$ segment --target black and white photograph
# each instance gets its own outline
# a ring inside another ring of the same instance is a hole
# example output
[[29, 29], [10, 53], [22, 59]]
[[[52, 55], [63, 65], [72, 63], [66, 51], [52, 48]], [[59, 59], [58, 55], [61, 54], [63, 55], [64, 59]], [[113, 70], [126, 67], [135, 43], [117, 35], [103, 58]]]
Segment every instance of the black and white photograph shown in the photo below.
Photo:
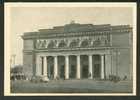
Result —
[[136, 35], [136, 3], [5, 3], [5, 50], [4, 83], [4, 94], [10, 96], [28, 96], [32, 95], [49, 96], [78, 96], [76, 95], [88, 96], [117, 95], [136, 95]]

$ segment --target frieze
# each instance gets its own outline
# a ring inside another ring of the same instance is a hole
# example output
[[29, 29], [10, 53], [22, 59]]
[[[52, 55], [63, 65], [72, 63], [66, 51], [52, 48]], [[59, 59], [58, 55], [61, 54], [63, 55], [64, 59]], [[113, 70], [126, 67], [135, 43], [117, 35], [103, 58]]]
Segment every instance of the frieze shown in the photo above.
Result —
[[46, 49], [61, 48], [68, 48], [83, 47], [89, 47], [104, 46], [109, 46], [110, 44], [110, 36], [108, 35], [99, 35], [91, 37], [87, 36], [83, 37], [67, 38], [51, 39], [36, 39], [36, 49]]

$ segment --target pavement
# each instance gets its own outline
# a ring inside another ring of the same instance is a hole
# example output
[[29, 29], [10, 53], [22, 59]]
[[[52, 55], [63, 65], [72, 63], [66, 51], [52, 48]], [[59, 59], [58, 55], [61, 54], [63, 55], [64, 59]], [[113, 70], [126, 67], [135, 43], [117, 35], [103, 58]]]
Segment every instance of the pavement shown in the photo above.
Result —
[[53, 80], [47, 83], [41, 83], [43, 82], [35, 83], [28, 81], [11, 81], [11, 93], [132, 93], [132, 87], [133, 85], [131, 81], [120, 81], [116, 83], [115, 82], [99, 80], [95, 80], [84, 79], [80, 80]]

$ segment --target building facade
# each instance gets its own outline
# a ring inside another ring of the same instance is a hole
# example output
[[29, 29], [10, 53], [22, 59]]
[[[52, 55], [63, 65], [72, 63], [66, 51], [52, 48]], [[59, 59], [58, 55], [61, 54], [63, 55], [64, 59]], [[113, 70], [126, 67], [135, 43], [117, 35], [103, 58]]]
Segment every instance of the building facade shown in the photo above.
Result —
[[128, 78], [126, 79], [132, 79], [132, 49], [132, 29], [133, 28], [128, 25], [123, 25], [113, 26], [109, 24], [98, 25], [88, 24], [81, 24], [72, 22], [72, 23], [64, 25], [65, 26], [58, 26], [54, 27], [51, 29], [39, 29], [38, 32], [29, 32], [25, 33], [22, 37], [24, 42], [23, 57], [23, 62], [25, 74], [29, 77], [36, 76], [45, 76], [52, 80], [57, 78], [64, 79], [108, 79], [110, 75], [112, 75], [119, 76], [122, 80], [124, 76]]

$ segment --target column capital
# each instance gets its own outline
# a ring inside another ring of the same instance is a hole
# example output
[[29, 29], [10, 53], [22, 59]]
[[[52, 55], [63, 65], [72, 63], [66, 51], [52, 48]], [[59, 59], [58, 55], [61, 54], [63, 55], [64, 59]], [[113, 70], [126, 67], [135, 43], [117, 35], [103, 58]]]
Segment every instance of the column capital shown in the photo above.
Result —
[[76, 54], [75, 56], [82, 56], [80, 54]]
[[100, 56], [104, 56], [106, 54], [100, 54]]
[[40, 56], [40, 58], [43, 58], [45, 56]]
[[64, 55], [65, 57], [69, 57], [71, 55]]
[[92, 56], [94, 54], [87, 54], [88, 56]]
[[46, 58], [48, 57], [46, 56], [41, 56]]

